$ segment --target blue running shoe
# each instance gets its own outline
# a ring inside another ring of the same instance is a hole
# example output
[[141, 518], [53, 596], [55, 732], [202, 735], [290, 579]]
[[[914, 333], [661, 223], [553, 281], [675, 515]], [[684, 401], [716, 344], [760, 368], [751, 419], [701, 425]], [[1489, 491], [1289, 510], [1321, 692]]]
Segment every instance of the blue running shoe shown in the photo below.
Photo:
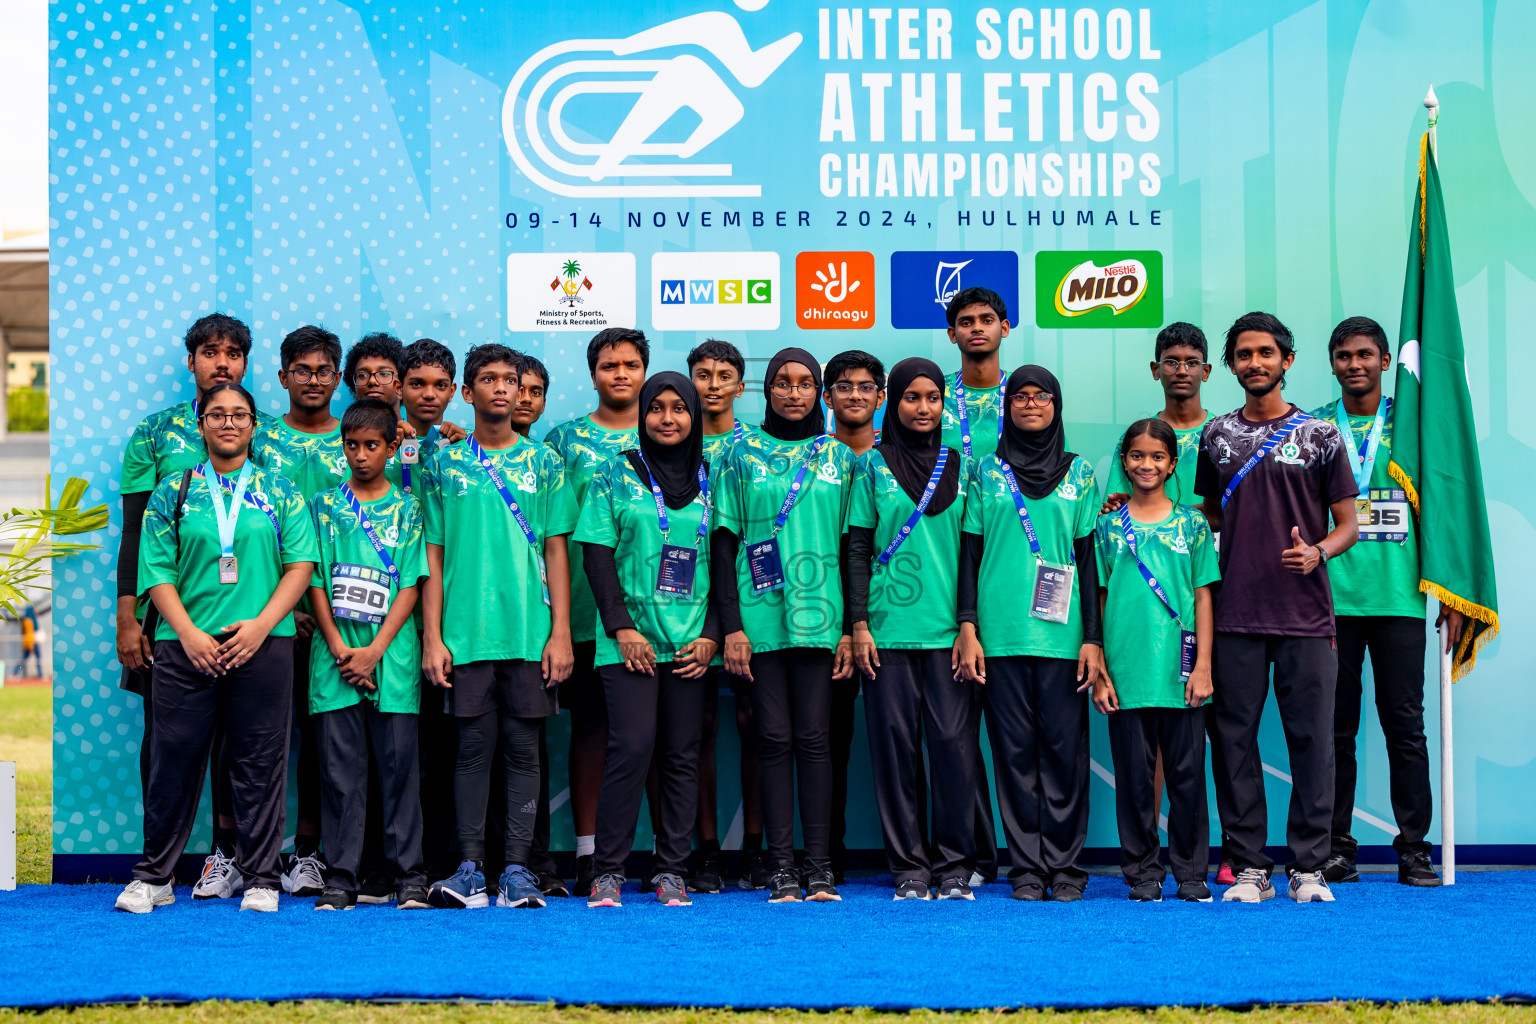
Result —
[[514, 864], [506, 866], [499, 880], [499, 890], [496, 901], [497, 907], [526, 908], [543, 908], [546, 904], [545, 896], [538, 886], [538, 878], [524, 866]]
[[474, 861], [463, 861], [452, 877], [433, 883], [429, 891], [429, 902], [434, 907], [446, 909], [483, 908], [489, 905], [483, 873], [478, 870]]

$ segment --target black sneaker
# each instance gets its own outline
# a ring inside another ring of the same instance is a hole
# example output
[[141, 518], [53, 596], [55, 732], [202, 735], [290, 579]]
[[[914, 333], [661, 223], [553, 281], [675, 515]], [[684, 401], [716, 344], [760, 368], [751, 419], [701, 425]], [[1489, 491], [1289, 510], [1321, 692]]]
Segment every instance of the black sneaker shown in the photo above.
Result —
[[[1135, 885], [1131, 887], [1128, 897], [1129, 901], [1142, 902], [1160, 902], [1163, 897], [1163, 886], [1161, 882], [1148, 880]], [[1065, 886], [1058, 886], [1057, 891], [1066, 888]], [[1081, 899], [1080, 890], [1076, 898]]]
[[591, 895], [593, 882], [595, 881], [594, 858], [591, 854], [576, 857], [576, 875], [575, 884], [571, 891], [576, 897], [585, 898]]
[[1334, 854], [1325, 861], [1322, 868], [1323, 878], [1330, 884], [1358, 882], [1360, 878], [1355, 862], [1341, 854]]
[[342, 889], [327, 887], [316, 900], [314, 909], [318, 911], [328, 911], [349, 910], [353, 909], [357, 901], [356, 894]]
[[836, 881], [834, 873], [829, 869], [822, 869], [810, 873], [806, 887], [806, 901], [825, 902], [841, 901], [842, 898], [836, 887]]
[[765, 852], [761, 850], [750, 850], [743, 853], [741, 877], [738, 884], [741, 889], [749, 891], [766, 889], [771, 884], [773, 873], [769, 867]]
[[723, 879], [721, 873], [721, 858], [718, 852], [708, 852], [700, 851], [698, 857], [698, 866], [687, 882], [688, 888], [694, 892], [703, 893], [720, 893], [723, 887]]
[[541, 873], [537, 875], [538, 887], [546, 897], [555, 898], [569, 898], [571, 893], [564, 880], [554, 873]]
[[926, 883], [915, 880], [910, 880], [899, 883], [892, 901], [921, 900], [929, 900], [933, 898]]
[[419, 885], [406, 885], [399, 888], [397, 896], [397, 909], [404, 910], [430, 909], [428, 887]]
[[1064, 881], [1051, 885], [1051, 900], [1057, 902], [1074, 902], [1081, 901], [1083, 897], [1083, 885], [1074, 881]]
[[396, 894], [393, 880], [386, 876], [380, 875], [374, 875], [364, 879], [357, 894], [357, 902], [372, 905], [389, 903], [395, 900]]
[[1211, 891], [1205, 881], [1196, 879], [1179, 883], [1176, 894], [1177, 898], [1181, 901], [1210, 903], [1213, 899]]
[[943, 880], [936, 888], [936, 898], [942, 900], [951, 900], [956, 899], [974, 901], [975, 897], [967, 880], [961, 876]]
[[1399, 856], [1399, 883], [1416, 887], [1437, 887], [1443, 884], [1442, 879], [1435, 873], [1429, 854], [1417, 851]]
[[1045, 888], [1038, 883], [1027, 882], [1014, 887], [1011, 894], [1011, 899], [1022, 901], [1043, 901], [1045, 897]]
[[793, 868], [786, 867], [773, 872], [768, 887], [770, 891], [769, 903], [801, 902], [802, 894], [798, 878]]

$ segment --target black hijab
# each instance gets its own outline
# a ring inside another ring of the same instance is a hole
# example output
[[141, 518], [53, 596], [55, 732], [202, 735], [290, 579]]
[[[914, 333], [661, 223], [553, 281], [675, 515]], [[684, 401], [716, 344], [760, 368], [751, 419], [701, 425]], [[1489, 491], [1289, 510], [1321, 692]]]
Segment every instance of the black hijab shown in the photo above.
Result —
[[[703, 428], [700, 399], [696, 388], [689, 379], [674, 371], [662, 371], [646, 379], [640, 392], [639, 450], [626, 452], [626, 456], [642, 482], [649, 486], [647, 466], [662, 491], [666, 507], [675, 510], [686, 507], [699, 493], [698, 470], [702, 462]], [[645, 424], [646, 414], [652, 402], [667, 389], [675, 392], [687, 405], [692, 423], [687, 439], [676, 445], [662, 445], [650, 437]]]
[[[770, 360], [765, 377], [764, 386], [766, 409], [761, 429], [765, 434], [782, 441], [799, 441], [811, 439], [824, 432], [824, 416], [821, 411], [822, 374], [820, 366], [813, 355], [800, 348], [787, 348], [780, 351]], [[800, 420], [791, 420], [779, 414], [773, 407], [772, 383], [783, 365], [791, 362], [803, 364], [813, 377], [817, 390], [808, 414]]]
[[[942, 449], [940, 424], [936, 422], [932, 430], [925, 432], [914, 431], [901, 423], [897, 409], [904, 393], [917, 378], [925, 377], [937, 385], [942, 397], [946, 387], [944, 376], [935, 362], [924, 358], [907, 358], [897, 363], [891, 370], [887, 383], [890, 400], [877, 449], [891, 472], [914, 503], [920, 501]], [[958, 495], [961, 455], [951, 448], [943, 474], [924, 515], [936, 515], [948, 508]]]
[[1062, 399], [1059, 382], [1051, 372], [1037, 365], [1030, 364], [1019, 367], [1009, 377], [1005, 389], [1005, 404], [1028, 383], [1032, 384], [1053, 395], [1054, 416], [1050, 425], [1041, 431], [1026, 431], [1013, 424], [1010, 406], [1004, 405], [1004, 431], [996, 451], [997, 456], [1010, 464], [1021, 492], [1031, 500], [1043, 498], [1057, 487], [1070, 469], [1076, 455], [1065, 450], [1064, 427], [1062, 416]]

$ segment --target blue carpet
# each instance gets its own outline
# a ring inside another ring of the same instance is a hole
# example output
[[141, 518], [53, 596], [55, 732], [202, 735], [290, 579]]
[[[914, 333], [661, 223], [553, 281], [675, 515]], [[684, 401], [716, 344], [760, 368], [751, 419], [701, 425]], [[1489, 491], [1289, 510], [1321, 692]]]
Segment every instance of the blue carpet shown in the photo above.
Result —
[[1130, 904], [1120, 877], [1095, 876], [1082, 904], [1016, 904], [1003, 884], [981, 890], [976, 902], [891, 902], [887, 879], [849, 880], [842, 904], [767, 905], [764, 892], [698, 896], [693, 908], [663, 908], [636, 892], [622, 909], [589, 910], [577, 900], [553, 901], [547, 910], [398, 911], [391, 905], [323, 915], [286, 896], [278, 915], [239, 914], [237, 901], [194, 902], [178, 887], [176, 904], [139, 917], [111, 911], [117, 886], [28, 886], [0, 895], [0, 1004], [32, 1006], [126, 1000], [450, 998], [533, 1000], [580, 1004], [825, 1008], [852, 1004], [895, 1009], [1198, 1004], [1239, 1005], [1342, 999], [1385, 1001], [1536, 996], [1536, 871], [1465, 873], [1453, 889], [1410, 890], [1384, 874], [1337, 888], [1337, 903], [1297, 906], [1282, 895], [1262, 905]]

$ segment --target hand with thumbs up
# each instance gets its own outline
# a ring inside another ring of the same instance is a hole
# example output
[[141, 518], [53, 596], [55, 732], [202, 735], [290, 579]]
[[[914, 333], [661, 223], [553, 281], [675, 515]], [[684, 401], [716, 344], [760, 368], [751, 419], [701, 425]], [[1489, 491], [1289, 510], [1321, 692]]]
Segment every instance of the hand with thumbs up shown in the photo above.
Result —
[[1292, 544], [1282, 555], [1282, 563], [1289, 572], [1304, 575], [1309, 574], [1321, 563], [1321, 552], [1318, 547], [1304, 542], [1300, 535], [1299, 527], [1293, 526], [1291, 533]]

